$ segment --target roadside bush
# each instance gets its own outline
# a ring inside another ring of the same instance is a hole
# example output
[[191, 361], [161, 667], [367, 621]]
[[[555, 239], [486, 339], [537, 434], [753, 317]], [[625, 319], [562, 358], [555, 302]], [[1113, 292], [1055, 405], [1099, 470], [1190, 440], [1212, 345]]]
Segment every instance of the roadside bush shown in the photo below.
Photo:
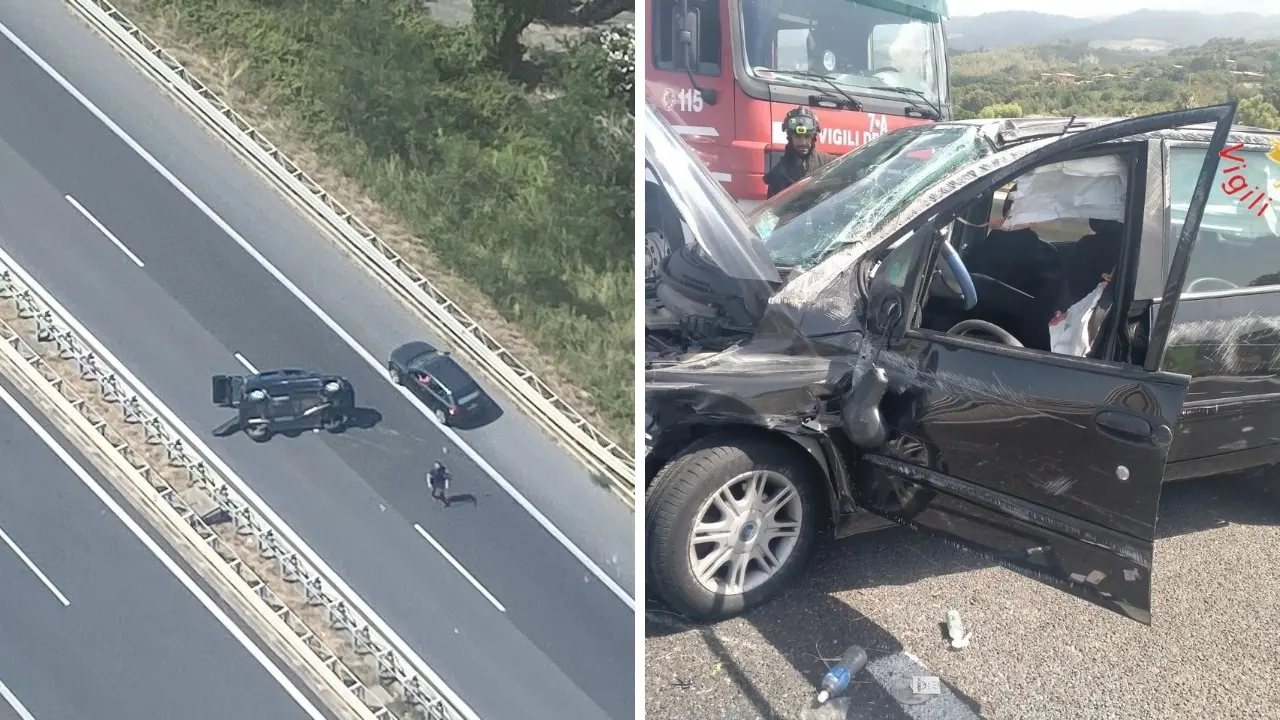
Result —
[[589, 393], [619, 439], [632, 437], [634, 358], [633, 312], [634, 152], [633, 86], [634, 52], [625, 32], [607, 32], [571, 47], [552, 62], [550, 83], [531, 93], [511, 79], [506, 59], [493, 57], [494, 37], [475, 26], [446, 27], [402, 0], [131, 0], [146, 15], [175, 19], [183, 36], [209, 57], [233, 53], [247, 63], [245, 75], [253, 93], [271, 108], [291, 118], [313, 148], [392, 212], [457, 276], [473, 284], [579, 387]]

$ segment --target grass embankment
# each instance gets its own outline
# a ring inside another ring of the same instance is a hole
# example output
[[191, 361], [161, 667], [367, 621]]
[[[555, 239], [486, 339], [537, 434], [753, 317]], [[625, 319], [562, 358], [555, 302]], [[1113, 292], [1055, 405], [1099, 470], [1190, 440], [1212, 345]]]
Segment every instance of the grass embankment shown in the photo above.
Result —
[[512, 81], [483, 50], [483, 33], [471, 26], [444, 26], [403, 0], [276, 0], [117, 0], [117, 5], [158, 42], [191, 68], [408, 258], [534, 370], [629, 448], [633, 434], [634, 370], [634, 143], [631, 101], [606, 88], [608, 58], [597, 43], [583, 43], [547, 60], [550, 74], [536, 93]]

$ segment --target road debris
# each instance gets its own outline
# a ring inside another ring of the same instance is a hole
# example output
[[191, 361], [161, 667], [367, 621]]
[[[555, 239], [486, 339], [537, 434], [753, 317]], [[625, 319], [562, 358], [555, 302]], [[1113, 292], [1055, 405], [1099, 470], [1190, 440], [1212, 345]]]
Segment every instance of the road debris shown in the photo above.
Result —
[[824, 703], [831, 698], [840, 695], [848, 688], [851, 678], [864, 667], [868, 659], [865, 650], [856, 645], [851, 645], [842, 655], [839, 663], [829, 668], [822, 680], [816, 699], [819, 704]]
[[947, 634], [950, 640], [950, 644], [953, 649], [962, 649], [968, 646], [972, 632], [966, 631], [959, 612], [953, 608], [949, 608], [946, 613], [945, 620]]

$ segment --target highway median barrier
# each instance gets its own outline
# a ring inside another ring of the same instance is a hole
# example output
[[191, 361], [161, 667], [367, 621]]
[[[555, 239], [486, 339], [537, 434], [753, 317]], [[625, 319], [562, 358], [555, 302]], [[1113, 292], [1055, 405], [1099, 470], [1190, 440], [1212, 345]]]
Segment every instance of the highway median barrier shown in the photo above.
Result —
[[362, 266], [405, 303], [468, 362], [498, 384], [539, 427], [597, 477], [605, 478], [612, 493], [635, 510], [635, 456], [593, 425], [424, 276], [218, 96], [106, 0], [64, 0], [119, 51], [181, 103], [308, 216], [333, 235]]
[[380, 620], [373, 623], [358, 609], [368, 607], [336, 578], [322, 571], [286, 539], [296, 537], [291, 529], [271, 520], [218, 471], [221, 461], [197, 451], [198, 441], [166, 419], [167, 409], [153, 407], [153, 396], [93, 337], [0, 249], [0, 369], [43, 411], [58, 423], [89, 458], [186, 560], [314, 690], [340, 717], [364, 720], [479, 720], [478, 716], [397, 638], [391, 639]]

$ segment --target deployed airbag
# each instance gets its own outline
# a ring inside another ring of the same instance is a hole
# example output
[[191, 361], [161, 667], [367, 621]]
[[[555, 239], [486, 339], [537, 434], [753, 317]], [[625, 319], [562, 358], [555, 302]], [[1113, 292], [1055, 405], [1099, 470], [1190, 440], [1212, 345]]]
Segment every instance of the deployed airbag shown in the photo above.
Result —
[[1014, 201], [1012, 210], [1005, 223], [1006, 228], [1022, 227], [1032, 224], [1064, 219], [1086, 219], [1091, 218], [1124, 222], [1128, 166], [1117, 156], [1100, 156], [1073, 160], [1041, 166], [1017, 180], [1017, 188], [1012, 194]]

